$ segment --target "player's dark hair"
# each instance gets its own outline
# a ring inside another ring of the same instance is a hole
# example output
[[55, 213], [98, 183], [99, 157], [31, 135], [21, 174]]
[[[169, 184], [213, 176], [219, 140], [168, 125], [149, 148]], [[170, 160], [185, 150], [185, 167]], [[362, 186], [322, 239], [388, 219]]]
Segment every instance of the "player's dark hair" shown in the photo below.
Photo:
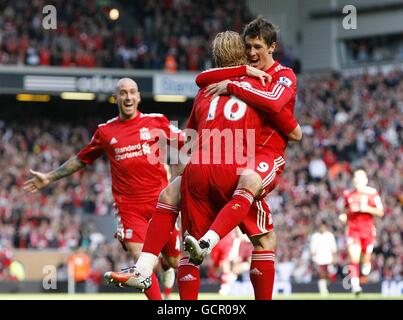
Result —
[[277, 27], [262, 17], [258, 17], [245, 26], [242, 37], [245, 42], [246, 37], [262, 39], [268, 46], [272, 46], [273, 42], [277, 42], [277, 35], [279, 31], [278, 27]]

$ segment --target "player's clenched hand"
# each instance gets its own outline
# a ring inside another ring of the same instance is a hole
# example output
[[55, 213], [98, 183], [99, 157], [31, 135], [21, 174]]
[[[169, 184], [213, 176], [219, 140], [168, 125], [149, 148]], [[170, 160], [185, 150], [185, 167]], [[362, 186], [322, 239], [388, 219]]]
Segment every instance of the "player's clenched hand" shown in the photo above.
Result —
[[272, 79], [272, 77], [268, 74], [262, 70], [260, 70], [254, 67], [249, 66], [248, 65], [246, 69], [247, 71], [247, 75], [251, 77], [253, 77], [259, 79], [263, 86], [266, 86], [266, 84], [271, 83]]
[[223, 80], [223, 81], [216, 83], [210, 85], [206, 87], [206, 92], [205, 97], [210, 96], [211, 96], [211, 100], [220, 95], [223, 95], [228, 94], [227, 88], [227, 84], [231, 81], [229, 80]]
[[30, 170], [30, 172], [33, 176], [33, 178], [26, 181], [23, 186], [23, 189], [29, 192], [33, 193], [45, 187], [51, 183], [51, 181], [47, 174], [46, 174], [32, 170]]

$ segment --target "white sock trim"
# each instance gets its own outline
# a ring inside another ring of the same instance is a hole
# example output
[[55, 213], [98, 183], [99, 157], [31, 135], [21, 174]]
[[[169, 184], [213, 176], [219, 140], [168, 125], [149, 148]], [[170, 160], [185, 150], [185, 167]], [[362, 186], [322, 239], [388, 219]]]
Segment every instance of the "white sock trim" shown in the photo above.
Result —
[[220, 238], [218, 234], [214, 231], [212, 230], [208, 230], [205, 235], [201, 238], [200, 239], [200, 240], [204, 240], [210, 243], [210, 251], [217, 245], [220, 240]]

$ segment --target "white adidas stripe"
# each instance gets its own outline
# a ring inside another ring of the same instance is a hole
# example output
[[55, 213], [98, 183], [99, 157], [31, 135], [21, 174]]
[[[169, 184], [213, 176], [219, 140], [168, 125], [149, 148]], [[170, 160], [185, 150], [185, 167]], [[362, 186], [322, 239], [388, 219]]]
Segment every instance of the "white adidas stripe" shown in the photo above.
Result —
[[271, 261], [275, 260], [275, 257], [267, 257], [261, 258], [255, 257], [251, 259], [254, 261]]
[[271, 100], [278, 100], [285, 89], [285, 87], [281, 85], [275, 85], [281, 87], [277, 88], [275, 94], [265, 94], [267, 93], [256, 89], [250, 88], [245, 87], [245, 90], [249, 91], [266, 99]]
[[259, 202], [259, 205], [258, 203], [260, 210], [260, 228], [262, 232], [266, 232], [267, 231], [265, 227], [265, 215], [266, 213], [262, 206], [261, 202]]
[[263, 254], [258, 254], [254, 253], [256, 254], [252, 254], [252, 259], [253, 257], [256, 258], [260, 257], [264, 258], [271, 257], [269, 258], [274, 257], [275, 257], [275, 254], [269, 254], [271, 253]]
[[271, 176], [270, 176], [266, 178], [264, 184], [263, 182], [263, 186], [264, 188], [271, 183], [274, 179], [276, 175], [276, 173], [279, 169], [279, 167], [275, 167], [274, 171], [272, 172]]
[[275, 258], [275, 255], [258, 255], [256, 256], [252, 255], [252, 259], [254, 260], [258, 259], [259, 260], [270, 260]]
[[268, 175], [269, 176], [265, 176], [267, 177], [263, 179], [262, 183], [263, 187], [267, 187], [265, 186], [274, 179], [275, 174], [278, 169], [277, 170], [277, 166], [274, 166], [272, 170]]
[[236, 84], [240, 87], [249, 89], [249, 91], [252, 91], [263, 95], [269, 97], [276, 97], [279, 93], [279, 91], [285, 87], [278, 83], [275, 85], [274, 86], [271, 91], [265, 91], [257, 89], [252, 87], [246, 86], [242, 83], [237, 82]]
[[278, 169], [281, 165], [285, 164], [285, 160], [281, 157], [278, 158], [274, 160], [274, 165], [272, 170], [268, 175], [267, 177], [263, 179], [263, 182], [269, 178], [273, 171], [273, 170]]
[[172, 206], [159, 203], [158, 202], [156, 207], [159, 208], [160, 208], [176, 212], [179, 212], [179, 209], [176, 207]]
[[235, 190], [234, 195], [242, 196], [247, 199], [250, 203], [253, 203], [254, 200], [253, 196], [246, 192], [242, 191], [236, 191]]
[[265, 228], [266, 218], [266, 213], [262, 206], [261, 201], [256, 201], [257, 209], [258, 209], [257, 220], [257, 226], [262, 233], [268, 232], [269, 231]]
[[274, 166], [273, 168], [267, 176], [263, 179], [262, 183], [263, 187], [265, 187], [272, 182], [276, 175], [276, 173], [283, 164], [285, 164], [285, 160], [281, 157], [280, 157], [274, 160]]
[[230, 82], [232, 83], [238, 86], [238, 87], [247, 88], [254, 91], [259, 92], [265, 95], [270, 96], [276, 96], [279, 90], [281, 89], [282, 85], [281, 85], [278, 83], [273, 87], [271, 91], [264, 91], [248, 86], [244, 84], [246, 83], [235, 81]]
[[283, 85], [277, 84], [274, 86], [273, 90], [269, 92], [263, 91], [257, 89], [244, 86], [238, 83], [232, 82], [237, 86], [242, 88], [245, 90], [255, 94], [269, 100], [278, 100], [285, 89], [285, 87]]
[[275, 261], [275, 258], [268, 258], [262, 259], [256, 258], [252, 258], [253, 261]]

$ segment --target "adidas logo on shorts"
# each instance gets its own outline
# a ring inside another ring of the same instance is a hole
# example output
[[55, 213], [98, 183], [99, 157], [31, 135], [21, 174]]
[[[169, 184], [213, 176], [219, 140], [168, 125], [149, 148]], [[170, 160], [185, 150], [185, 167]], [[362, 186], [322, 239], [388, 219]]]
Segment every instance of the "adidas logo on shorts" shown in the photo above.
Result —
[[188, 274], [179, 279], [179, 281], [192, 281], [197, 280], [196, 277], [195, 277], [190, 274]]

